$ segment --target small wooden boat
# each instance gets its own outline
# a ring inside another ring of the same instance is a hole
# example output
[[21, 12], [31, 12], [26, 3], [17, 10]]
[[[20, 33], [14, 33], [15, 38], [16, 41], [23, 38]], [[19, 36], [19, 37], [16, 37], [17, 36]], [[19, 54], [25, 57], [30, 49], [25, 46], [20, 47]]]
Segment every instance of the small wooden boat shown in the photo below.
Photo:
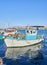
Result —
[[[40, 53], [36, 52], [38, 53], [34, 53], [34, 51], [37, 51], [42, 49], [43, 45], [42, 42], [43, 44], [43, 38], [39, 38], [39, 40], [37, 36], [37, 31], [35, 30], [36, 31], [29, 30], [25, 30], [26, 33], [22, 34], [16, 34], [12, 35], [12, 38], [11, 35], [8, 39], [7, 37], [4, 39], [3, 39], [6, 45], [9, 50], [8, 49], [5, 56], [7, 57], [11, 57], [11, 54], [13, 57], [17, 57], [21, 55], [21, 56], [27, 52], [29, 51], [27, 50], [31, 50], [31, 53], [30, 53], [32, 57], [35, 57]], [[11, 53], [13, 52], [13, 56]], [[14, 50], [14, 48], [15, 48], [15, 49]], [[32, 53], [32, 51], [33, 51], [33, 52]], [[15, 53], [15, 54], [14, 55], [14, 53]]]
[[34, 31], [30, 30], [26, 30], [26, 34], [22, 34], [22, 35], [20, 34], [16, 34], [12, 35], [13, 39], [9, 38], [7, 40], [7, 38], [4, 40], [8, 48], [9, 47], [21, 47], [34, 45], [42, 42], [44, 40], [40, 38], [41, 39], [37, 39], [37, 31], [35, 30], [36, 31], [32, 30]]

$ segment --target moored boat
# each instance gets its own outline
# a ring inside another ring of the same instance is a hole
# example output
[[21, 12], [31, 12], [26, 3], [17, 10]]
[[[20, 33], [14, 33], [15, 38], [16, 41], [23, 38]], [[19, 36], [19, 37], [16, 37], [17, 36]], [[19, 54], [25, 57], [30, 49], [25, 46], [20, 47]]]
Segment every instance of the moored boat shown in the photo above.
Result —
[[[24, 30], [24, 34], [23, 32], [22, 34], [21, 31], [23, 31], [23, 30], [18, 31], [20, 30], [18, 30], [16, 33], [11, 36], [6, 35], [8, 36], [3, 36], [3, 38], [2, 38], [4, 41], [7, 47], [7, 50], [5, 56], [9, 58], [17, 58], [17, 57], [25, 55], [27, 52], [29, 55], [30, 56], [33, 58], [37, 56], [38, 55], [38, 51], [42, 49], [43, 45], [42, 42], [43, 40], [44, 39], [39, 37], [38, 39], [37, 35], [37, 31], [35, 30]], [[11, 34], [12, 34], [12, 33], [11, 32]], [[37, 51], [37, 52], [36, 53], [36, 51]], [[34, 52], [35, 52], [35, 53], [34, 54]]]
[[43, 40], [42, 38], [38, 38], [37, 35], [37, 31], [35, 30], [24, 30], [24, 33], [21, 33], [22, 30], [18, 31], [20, 30], [17, 31], [20, 33], [16, 33], [11, 36], [7, 36], [4, 41], [5, 41], [7, 47], [24, 47], [34, 45], [41, 43]]

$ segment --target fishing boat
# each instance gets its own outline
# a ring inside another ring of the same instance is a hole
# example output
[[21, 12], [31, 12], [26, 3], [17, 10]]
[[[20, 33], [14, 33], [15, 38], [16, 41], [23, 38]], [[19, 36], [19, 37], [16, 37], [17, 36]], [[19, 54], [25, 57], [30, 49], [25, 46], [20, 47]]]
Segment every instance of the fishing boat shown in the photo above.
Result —
[[[38, 33], [37, 30], [17, 30], [17, 32], [15, 32], [14, 34], [11, 33], [11, 34], [9, 34], [7, 36], [3, 36], [3, 38], [2, 38], [4, 41], [7, 47], [7, 50], [5, 56], [9, 58], [17, 58], [17, 57], [21, 56], [27, 53], [29, 53], [29, 56], [31, 56], [31, 57], [36, 57], [38, 55], [38, 52], [35, 51], [38, 51], [41, 50], [43, 46], [42, 42], [43, 42], [43, 38], [41, 38], [40, 37], [38, 38], [37, 33]], [[35, 53], [34, 53], [35, 52]]]
[[23, 31], [23, 30], [21, 30], [19, 31], [18, 29], [18, 33], [12, 34], [8, 34], [8, 36], [6, 37], [4, 41], [5, 41], [7, 47], [25, 47], [38, 44], [42, 44], [40, 43], [44, 40], [42, 38], [38, 38], [37, 35], [37, 31], [35, 30], [25, 30], [24, 31], [24, 33], [19, 32], [22, 31]]

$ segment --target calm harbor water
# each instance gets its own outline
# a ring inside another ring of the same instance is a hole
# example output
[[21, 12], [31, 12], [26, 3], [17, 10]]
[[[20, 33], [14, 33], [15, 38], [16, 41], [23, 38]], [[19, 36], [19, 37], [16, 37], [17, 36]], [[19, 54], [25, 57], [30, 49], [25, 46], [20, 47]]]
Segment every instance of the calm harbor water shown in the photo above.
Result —
[[[12, 55], [13, 57], [13, 53], [15, 55], [13, 52], [10, 52], [11, 56], [11, 58], [9, 58], [5, 56], [6, 52], [10, 50], [10, 51], [13, 49], [11, 48], [12, 49], [7, 48], [5, 44], [0, 46], [0, 56], [3, 60], [3, 63], [6, 65], [47, 65], [47, 30], [39, 30], [38, 33], [38, 35], [43, 35], [45, 39], [43, 42], [44, 47], [39, 51], [39, 55], [35, 58], [32, 59], [30, 55], [28, 58], [28, 53], [23, 56], [20, 57], [15, 59], [15, 56], [13, 59]], [[15, 53], [16, 48], [14, 49], [13, 50]], [[18, 51], [17, 54], [18, 56]], [[29, 49], [29, 51], [30, 51], [30, 50]], [[25, 50], [25, 52], [26, 52], [26, 51]], [[35, 51], [35, 53], [36, 53], [36, 52]], [[8, 53], [8, 55], [9, 55], [9, 54]]]

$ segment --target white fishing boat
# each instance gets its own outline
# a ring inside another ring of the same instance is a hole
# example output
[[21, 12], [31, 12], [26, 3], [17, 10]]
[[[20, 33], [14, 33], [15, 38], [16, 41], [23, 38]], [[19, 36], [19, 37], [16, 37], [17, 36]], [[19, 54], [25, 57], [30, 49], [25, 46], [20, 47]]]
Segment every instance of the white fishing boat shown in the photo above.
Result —
[[[25, 33], [21, 33], [23, 30], [20, 30], [19, 32], [19, 30], [13, 34], [12, 33], [10, 34], [8, 35], [10, 36], [6, 35], [8, 36], [3, 36], [3, 38], [2, 38], [4, 41], [7, 47], [7, 52], [6, 50], [5, 56], [9, 58], [19, 58], [17, 57], [22, 56], [26, 54], [26, 53], [29, 54], [29, 58], [31, 56], [33, 58], [37, 56], [38, 54], [37, 50], [38, 51], [41, 50], [43, 46], [42, 42], [43, 40], [44, 39], [39, 37], [38, 39], [37, 32], [36, 30], [24, 30], [24, 32]], [[11, 36], [11, 34], [12, 34], [12, 35]], [[35, 53], [34, 54], [34, 52], [35, 52]]]
[[[25, 33], [22, 33], [18, 31], [20, 33], [16, 33], [11, 36], [7, 36], [4, 40], [7, 47], [27, 47], [28, 46], [40, 44], [43, 40], [42, 38], [38, 38], [37, 35], [37, 31], [35, 30], [24, 30]], [[21, 29], [20, 31], [22, 31]], [[41, 45], [42, 45], [42, 44], [41, 43]]]

